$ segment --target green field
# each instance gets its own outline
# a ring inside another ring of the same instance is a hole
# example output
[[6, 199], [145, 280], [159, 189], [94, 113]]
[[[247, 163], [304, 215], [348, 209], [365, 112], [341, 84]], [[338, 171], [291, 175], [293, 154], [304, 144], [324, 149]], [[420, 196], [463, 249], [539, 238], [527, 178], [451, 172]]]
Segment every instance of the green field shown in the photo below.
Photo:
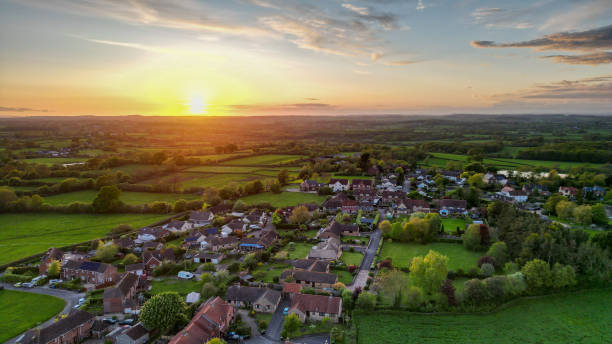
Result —
[[232, 160], [227, 161], [222, 163], [224, 165], [243, 165], [247, 166], [270, 165], [275, 165], [289, 163], [297, 160], [301, 158], [301, 156], [297, 155], [267, 154], [269, 155], [262, 155], [243, 158]]
[[448, 243], [432, 243], [424, 245], [413, 243], [385, 242], [381, 254], [381, 258], [391, 257], [393, 266], [400, 268], [405, 268], [409, 267], [410, 262], [414, 256], [425, 256], [431, 249], [449, 257], [448, 266], [449, 270], [463, 269], [465, 272], [472, 268], [477, 268], [477, 262], [483, 253], [469, 251], [460, 244]]
[[202, 283], [198, 281], [188, 280], [184, 280], [173, 278], [166, 278], [161, 280], [153, 280], [152, 285], [151, 294], [155, 295], [156, 294], [169, 291], [173, 291], [178, 293], [182, 296], [186, 296], [189, 292], [200, 292], [202, 285]]
[[340, 282], [346, 285], [351, 284], [353, 280], [354, 276], [349, 272], [346, 270], [334, 269], [330, 271], [332, 272], [330, 273], [336, 274], [338, 277], [338, 282]]
[[174, 183], [175, 179], [177, 179], [183, 189], [187, 189], [193, 187], [215, 187], [220, 188], [228, 184], [234, 183], [239, 184], [243, 184], [249, 181], [258, 179], [263, 181], [267, 178], [264, 176], [259, 176], [251, 174], [217, 174], [197, 172], [180, 172], [158, 178], [150, 179], [146, 181], [142, 182], [142, 184], [165, 184]]
[[[519, 159], [490, 158], [483, 159], [483, 164], [495, 166], [500, 169], [516, 169], [520, 167], [528, 167], [532, 168], [537, 167], [542, 167], [551, 169], [556, 168], [563, 170], [568, 170], [573, 167], [590, 166], [597, 166], [602, 164], [598, 164], [579, 162], [553, 161], [527, 160]], [[444, 153], [430, 153], [435, 158], [428, 158], [426, 165], [432, 167], [445, 167], [449, 161], [458, 161], [463, 163], [467, 163], [467, 155]]]
[[83, 162], [87, 160], [88, 159], [82, 158], [31, 158], [29, 159], [25, 159], [22, 161], [29, 163], [44, 164], [49, 165], [69, 163]]
[[266, 274], [262, 281], [266, 283], [272, 283], [275, 276], [279, 278], [283, 271], [292, 269], [292, 266], [286, 264], [280, 263], [275, 263], [273, 264], [268, 264], [257, 267], [253, 272], [254, 273], [258, 271], [264, 271]]
[[354, 252], [344, 251], [339, 259], [343, 262], [348, 265], [354, 265], [358, 267], [360, 266], [363, 256], [363, 254], [359, 252]]
[[59, 247], [77, 243], [105, 236], [113, 228], [120, 224], [129, 224], [136, 228], [151, 224], [168, 217], [168, 215], [134, 214], [63, 214], [41, 213], [27, 213], [23, 214], [0, 214], [0, 224], [0, 265], [45, 251], [50, 247]]
[[293, 251], [289, 251], [288, 248], [289, 244], [282, 248], [283, 251], [287, 251], [288, 253], [288, 259], [305, 259], [308, 255], [308, 254], [314, 245], [306, 243], [301, 243], [297, 242], [294, 247], [296, 248]]
[[47, 320], [62, 311], [65, 305], [65, 301], [59, 298], [53, 296], [8, 290], [0, 290], [0, 309], [3, 309], [0, 313], [0, 342], [4, 342]]
[[201, 172], [222, 173], [249, 173], [257, 171], [260, 167], [236, 166], [195, 166], [184, 171], [189, 172]]
[[247, 205], [268, 202], [274, 207], [281, 207], [294, 206], [298, 204], [313, 203], [320, 204], [327, 198], [324, 196], [320, 196], [316, 194], [296, 192], [282, 192], [278, 194], [267, 192], [248, 196], [241, 198]]
[[[48, 183], [60, 183], [65, 180], [73, 177], [49, 177], [47, 178], [41, 178], [34, 180], [37, 181]], [[81, 178], [73, 178], [80, 181], [84, 179]]]
[[[134, 205], [148, 204], [157, 201], [172, 203], [180, 199], [191, 200], [200, 198], [200, 196], [193, 194], [156, 193], [140, 192], [135, 192], [123, 191], [120, 197], [121, 201], [127, 204]], [[75, 202], [91, 203], [95, 198], [98, 192], [94, 190], [85, 190], [83, 191], [79, 191], [54, 195], [50, 196], [44, 197], [45, 203], [53, 205], [66, 205]]]
[[462, 218], [442, 218], [442, 223], [444, 227], [444, 231], [448, 233], [452, 232], [456, 232], [457, 226], [461, 230], [465, 230], [466, 221]]
[[534, 299], [522, 299], [505, 309], [495, 313], [486, 315], [421, 315], [405, 312], [382, 311], [356, 314], [354, 318], [358, 331], [358, 343], [398, 344], [403, 343], [496, 343], [500, 344], [527, 343], [612, 343], [612, 289], [581, 292], [574, 294], [553, 295]]

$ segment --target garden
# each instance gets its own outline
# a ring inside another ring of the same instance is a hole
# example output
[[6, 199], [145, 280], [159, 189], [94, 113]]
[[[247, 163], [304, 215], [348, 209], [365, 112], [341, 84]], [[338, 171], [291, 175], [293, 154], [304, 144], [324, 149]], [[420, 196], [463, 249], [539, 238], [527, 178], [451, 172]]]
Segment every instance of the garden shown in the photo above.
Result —
[[408, 243], [390, 242], [387, 241], [383, 244], [383, 248], [380, 256], [382, 259], [391, 258], [393, 266], [399, 268], [408, 268], [412, 259], [417, 256], [425, 256], [431, 249], [449, 257], [448, 268], [454, 271], [461, 269], [466, 272], [473, 268], [477, 268], [478, 259], [482, 256], [482, 253], [470, 251], [460, 244], [450, 243], [444, 243], [436, 242], [425, 245], [414, 243]]

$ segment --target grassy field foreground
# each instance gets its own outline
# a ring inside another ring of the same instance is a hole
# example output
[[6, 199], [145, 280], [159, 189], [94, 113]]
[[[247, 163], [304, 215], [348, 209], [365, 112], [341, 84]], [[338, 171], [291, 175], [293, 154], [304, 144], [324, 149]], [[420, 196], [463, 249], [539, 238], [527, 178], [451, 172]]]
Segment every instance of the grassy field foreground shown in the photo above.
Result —
[[1, 290], [0, 295], [0, 333], [0, 342], [4, 342], [45, 321], [61, 311], [65, 305], [65, 301], [57, 297], [39, 294], [6, 290]]
[[532, 299], [523, 299], [503, 310], [492, 314], [482, 315], [421, 315], [398, 311], [382, 312], [354, 315], [358, 331], [358, 343], [377, 343], [381, 344], [410, 343], [542, 343], [612, 343], [612, 289], [604, 290], [588, 291], [572, 294], [555, 295]]
[[42, 213], [29, 213], [25, 214], [0, 214], [0, 265], [45, 251], [50, 247], [60, 247], [102, 237], [109, 233], [111, 229], [121, 224], [129, 224], [136, 228], [149, 225], [168, 217], [168, 215], [136, 214], [64, 214]]

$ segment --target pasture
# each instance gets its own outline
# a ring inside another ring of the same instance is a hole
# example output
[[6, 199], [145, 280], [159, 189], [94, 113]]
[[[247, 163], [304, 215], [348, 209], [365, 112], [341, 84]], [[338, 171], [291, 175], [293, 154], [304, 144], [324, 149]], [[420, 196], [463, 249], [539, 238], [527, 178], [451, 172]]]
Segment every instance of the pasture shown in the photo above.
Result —
[[[135, 192], [123, 191], [120, 197], [120, 200], [125, 203], [131, 205], [135, 205], [148, 204], [157, 201], [172, 203], [180, 199], [189, 200], [198, 199], [199, 195], [193, 194], [163, 193]], [[44, 197], [45, 203], [53, 205], [66, 205], [75, 202], [92, 203], [98, 192], [94, 190], [85, 190], [83, 191], [79, 191], [48, 196]]]
[[156, 222], [168, 217], [168, 215], [138, 214], [65, 214], [43, 213], [28, 213], [24, 214], [0, 214], [0, 224], [0, 265], [45, 251], [50, 247], [60, 247], [98, 238], [103, 237], [113, 228], [121, 224], [129, 224], [135, 228], [145, 226]]
[[[499, 158], [498, 158], [483, 158], [483, 165], [491, 165], [501, 169], [507, 169], [514, 170], [523, 167], [531, 168], [542, 167], [548, 169], [554, 168], [566, 171], [573, 167], [592, 166], [597, 166], [602, 164], [598, 164], [579, 162], [554, 161], [532, 160]], [[454, 161], [463, 163], [467, 163], [467, 155], [444, 153], [431, 153], [433, 158], [426, 159], [424, 165], [431, 167], [435, 167], [444, 168], [449, 161]]]
[[327, 198], [324, 196], [320, 196], [316, 194], [296, 192], [283, 192], [276, 194], [269, 192], [246, 196], [241, 198], [247, 205], [256, 204], [265, 202], [269, 203], [274, 207], [281, 207], [294, 206], [298, 204], [313, 203], [320, 204]]
[[169, 184], [176, 183], [181, 185], [182, 189], [187, 189], [193, 187], [199, 187], [203, 188], [208, 187], [212, 187], [221, 188], [230, 183], [243, 184], [253, 180], [259, 179], [263, 181], [266, 177], [262, 176], [258, 176], [250, 174], [223, 174], [194, 172], [178, 172], [163, 177], [155, 178], [142, 182], [142, 184], [148, 184], [152, 185], [159, 184]]
[[65, 305], [65, 301], [59, 298], [53, 296], [16, 291], [8, 290], [0, 290], [0, 307], [3, 311], [0, 314], [0, 342], [4, 342], [47, 320], [62, 311]]
[[492, 314], [452, 315], [426, 315], [397, 311], [381, 311], [366, 313], [355, 313], [354, 318], [358, 333], [358, 343], [378, 343], [383, 344], [416, 343], [492, 343], [506, 344], [515, 343], [607, 343], [612, 342], [612, 289], [586, 291], [570, 294], [552, 295], [530, 299], [524, 298], [504, 309]]
[[226, 165], [232, 165], [255, 166], [276, 165], [289, 163], [293, 162], [302, 158], [302, 156], [298, 155], [269, 154], [265, 155], [261, 155], [242, 158], [226, 161], [221, 164]]
[[56, 164], [75, 163], [80, 162], [84, 162], [88, 159], [82, 158], [31, 158], [27, 159], [23, 159], [23, 161], [28, 163], [43, 164], [51, 166]]
[[465, 272], [472, 268], [477, 268], [477, 261], [484, 253], [475, 252], [469, 251], [460, 244], [448, 243], [432, 243], [425, 245], [411, 243], [389, 242], [385, 241], [381, 254], [381, 259], [391, 258], [394, 267], [405, 268], [409, 267], [412, 258], [416, 256], [425, 256], [431, 250], [441, 253], [449, 258], [448, 265], [449, 270], [463, 269]]

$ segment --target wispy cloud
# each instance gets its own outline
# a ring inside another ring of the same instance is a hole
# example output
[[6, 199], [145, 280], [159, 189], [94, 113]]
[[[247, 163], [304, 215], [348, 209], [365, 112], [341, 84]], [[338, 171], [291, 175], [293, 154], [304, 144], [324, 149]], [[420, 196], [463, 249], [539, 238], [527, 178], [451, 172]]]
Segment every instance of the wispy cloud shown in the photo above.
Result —
[[383, 65], [392, 66], [404, 66], [413, 64], [421, 62], [423, 62], [424, 61], [412, 60], [397, 60], [395, 61], [383, 61], [382, 63]]
[[343, 7], [361, 15], [365, 16], [369, 15], [369, 11], [368, 8], [364, 7], [358, 7], [349, 3], [343, 3], [342, 6]]
[[49, 112], [49, 110], [45, 109], [36, 109], [24, 107], [6, 107], [0, 106], [0, 112], [20, 112], [18, 113], [27, 112]]
[[416, 7], [416, 10], [421, 11], [423, 11], [426, 7], [423, 2], [423, 0], [418, 0]]
[[480, 24], [490, 28], [504, 28], [525, 29], [533, 27], [533, 24], [527, 21], [527, 14], [531, 10], [530, 8], [518, 9], [488, 8], [478, 8], [471, 14], [476, 24]]
[[558, 63], [574, 64], [585, 65], [592, 65], [607, 64], [612, 63], [612, 52], [597, 52], [597, 53], [577, 55], [555, 55], [545, 56], [541, 57], [551, 59]]
[[168, 48], [161, 47], [142, 44], [138, 43], [126, 42], [107, 40], [95, 39], [78, 36], [72, 36], [89, 42], [107, 45], [122, 47], [141, 50], [149, 52], [160, 53], [172, 53], [176, 52], [176, 50]]
[[580, 80], [566, 80], [545, 84], [537, 84], [530, 88], [525, 89], [512, 93], [494, 95], [493, 99], [504, 100], [554, 100], [566, 102], [583, 102], [588, 101], [597, 102], [612, 103], [612, 75], [605, 75], [599, 77], [579, 79]]
[[229, 111], [240, 113], [242, 112], [247, 113], [261, 114], [272, 113], [281, 114], [279, 113], [290, 114], [298, 114], [324, 112], [328, 112], [333, 110], [337, 107], [331, 104], [309, 102], [307, 103], [277, 104], [235, 104], [227, 107]]
[[582, 0], [584, 1], [575, 2], [573, 6], [553, 14], [540, 26], [540, 30], [562, 31], [574, 30], [582, 27], [586, 25], [589, 25], [599, 19], [612, 17], [612, 1], [608, 0]]

